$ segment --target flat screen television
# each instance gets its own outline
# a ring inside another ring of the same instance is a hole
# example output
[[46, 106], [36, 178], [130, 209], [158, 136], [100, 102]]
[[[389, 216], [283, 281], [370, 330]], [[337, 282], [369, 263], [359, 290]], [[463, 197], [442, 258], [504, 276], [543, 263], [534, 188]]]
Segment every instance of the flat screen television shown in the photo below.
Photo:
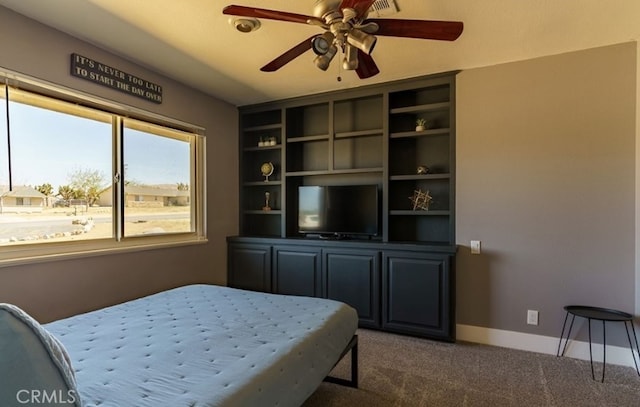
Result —
[[352, 236], [366, 236], [370, 237], [379, 235], [379, 198], [377, 185], [343, 185], [339, 186], [298, 186], [298, 230], [300, 234], [340, 238]]

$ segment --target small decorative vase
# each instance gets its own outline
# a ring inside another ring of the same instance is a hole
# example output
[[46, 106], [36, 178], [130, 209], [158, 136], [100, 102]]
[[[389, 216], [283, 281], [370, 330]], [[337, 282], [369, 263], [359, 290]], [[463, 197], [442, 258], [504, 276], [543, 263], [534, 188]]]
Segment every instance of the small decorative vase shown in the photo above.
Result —
[[421, 125], [417, 126], [416, 126], [415, 130], [418, 131], [423, 131], [425, 130], [425, 126], [419, 126]]

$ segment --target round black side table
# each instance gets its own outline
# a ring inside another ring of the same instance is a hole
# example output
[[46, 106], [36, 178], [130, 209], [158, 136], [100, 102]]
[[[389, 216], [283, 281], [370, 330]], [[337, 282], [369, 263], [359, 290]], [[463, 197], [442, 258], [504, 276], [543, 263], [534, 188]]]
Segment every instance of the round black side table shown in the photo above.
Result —
[[[592, 379], [595, 380], [595, 376], [593, 364], [591, 330], [591, 320], [602, 321], [603, 327], [603, 360], [602, 377], [601, 382], [604, 382], [606, 361], [606, 322], [622, 322], [624, 323], [633, 359], [637, 374], [640, 376], [640, 372], [629, 330], [628, 323], [631, 327], [636, 349], [638, 353], [638, 359], [640, 362], [640, 351], [633, 321], [633, 315], [622, 311], [597, 307], [578, 305], [570, 305], [564, 307], [566, 313], [558, 347], [557, 356], [564, 356], [567, 346], [575, 318], [577, 316], [588, 319], [590, 361], [591, 365]], [[560, 351], [569, 314], [573, 315], [571, 321], [567, 334], [562, 352]]]

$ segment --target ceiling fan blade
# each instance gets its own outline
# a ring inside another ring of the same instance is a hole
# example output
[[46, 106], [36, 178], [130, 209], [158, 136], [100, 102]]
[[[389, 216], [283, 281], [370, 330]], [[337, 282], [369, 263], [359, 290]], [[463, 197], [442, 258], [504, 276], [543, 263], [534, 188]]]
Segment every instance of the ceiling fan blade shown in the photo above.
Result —
[[376, 0], [343, 0], [339, 7], [340, 11], [346, 8], [350, 8], [354, 9], [357, 13], [357, 19], [360, 19], [368, 11], [375, 1]]
[[378, 36], [388, 36], [427, 39], [453, 41], [457, 39], [461, 34], [463, 30], [463, 23], [454, 21], [413, 20], [393, 19], [366, 19], [363, 24], [371, 22], [378, 24], [379, 28], [374, 34]]
[[318, 25], [322, 25], [323, 21], [315, 17], [304, 15], [280, 11], [241, 6], [237, 5], [231, 5], [224, 7], [223, 14], [247, 17], [259, 18], [298, 23]]
[[316, 35], [314, 35], [296, 45], [261, 68], [259, 69], [264, 72], [273, 72], [279, 69], [299, 56], [311, 48], [312, 43], [311, 42]]
[[380, 72], [376, 64], [371, 56], [363, 52], [358, 52], [358, 66], [356, 70], [357, 74], [360, 79], [365, 79], [374, 76]]

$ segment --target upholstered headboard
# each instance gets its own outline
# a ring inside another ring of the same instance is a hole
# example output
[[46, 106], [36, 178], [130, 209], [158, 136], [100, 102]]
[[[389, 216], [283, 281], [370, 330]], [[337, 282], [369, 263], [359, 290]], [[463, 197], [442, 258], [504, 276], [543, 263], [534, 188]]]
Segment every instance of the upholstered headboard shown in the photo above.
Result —
[[83, 406], [77, 392], [74, 374], [69, 358], [62, 344], [33, 318], [15, 305], [0, 303], [0, 379], [0, 405], [4, 406], [25, 405], [38, 405], [45, 406], [56, 405]]

